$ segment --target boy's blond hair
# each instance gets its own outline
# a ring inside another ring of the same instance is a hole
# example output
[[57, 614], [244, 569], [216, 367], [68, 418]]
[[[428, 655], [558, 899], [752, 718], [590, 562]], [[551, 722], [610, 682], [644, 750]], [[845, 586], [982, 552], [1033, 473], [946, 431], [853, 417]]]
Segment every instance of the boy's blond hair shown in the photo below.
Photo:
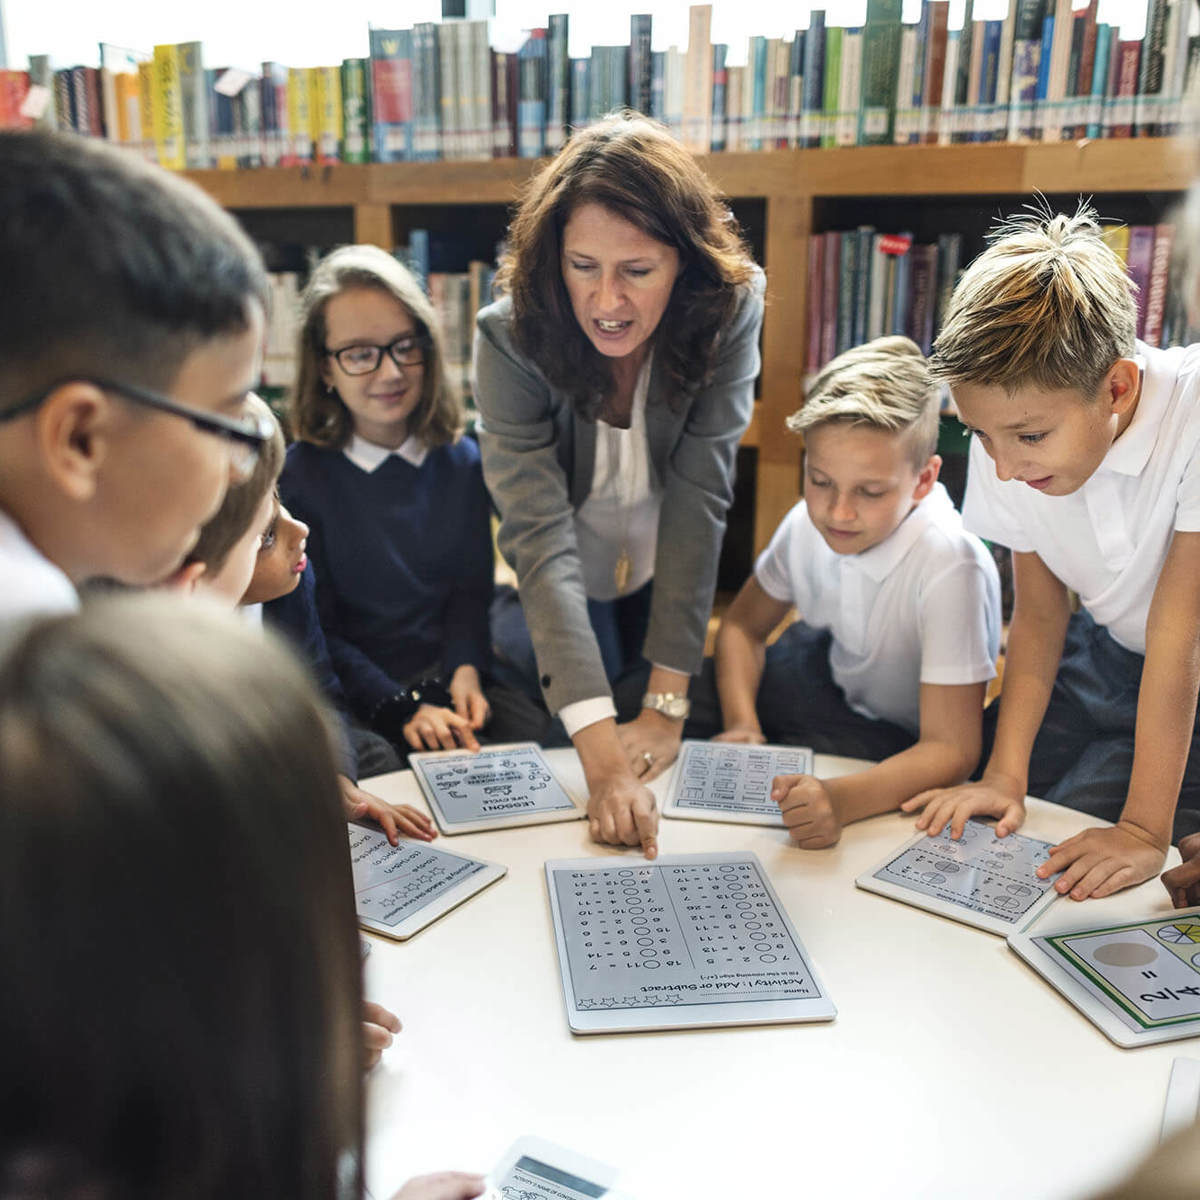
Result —
[[935, 451], [939, 433], [938, 390], [921, 349], [907, 337], [888, 336], [854, 348], [829, 361], [809, 387], [805, 404], [786, 421], [788, 430], [801, 434], [827, 423], [836, 422], [884, 430], [906, 436], [913, 463], [920, 470]]
[[964, 383], [1001, 387], [1011, 394], [1026, 385], [1046, 390], [1074, 389], [1090, 400], [1113, 363], [1134, 353], [1137, 321], [1134, 286], [1118, 256], [1105, 244], [1096, 210], [1082, 203], [1073, 217], [1043, 210], [1003, 220], [989, 235], [992, 245], [969, 266], [955, 290], [930, 363], [934, 378], [951, 386]]
[[202, 527], [196, 544], [185, 560], [189, 563], [201, 562], [205, 565], [206, 579], [220, 573], [233, 549], [249, 530], [251, 523], [263, 500], [274, 488], [282, 471], [285, 453], [285, 442], [278, 420], [264, 400], [252, 393], [246, 399], [245, 410], [248, 415], [269, 418], [273, 429], [272, 436], [260, 447], [252, 473], [246, 480], [229, 486], [218, 512]]

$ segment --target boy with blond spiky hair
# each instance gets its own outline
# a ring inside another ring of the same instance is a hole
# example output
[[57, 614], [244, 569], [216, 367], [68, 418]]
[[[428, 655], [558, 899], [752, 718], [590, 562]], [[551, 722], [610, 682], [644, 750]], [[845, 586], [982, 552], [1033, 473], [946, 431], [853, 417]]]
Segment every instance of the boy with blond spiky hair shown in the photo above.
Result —
[[[1005, 833], [1021, 824], [1027, 791], [1116, 823], [1114, 827], [1091, 828], [1057, 846], [1038, 874], [1064, 873], [1054, 886], [1078, 900], [1107, 895], [1155, 875], [1172, 840], [1200, 829], [1200, 766], [1195, 729], [1200, 650], [1200, 346], [1158, 350], [1135, 340], [1134, 289], [1120, 261], [1104, 243], [1096, 213], [1083, 205], [1074, 216], [1039, 213], [1004, 222], [955, 290], [932, 361], [935, 376], [950, 386], [963, 421], [973, 433], [964, 520], [970, 529], [1013, 550], [1016, 595], [994, 742], [980, 782], [915, 798], [909, 807], [926, 806], [919, 825], [934, 833], [975, 813], [998, 815]], [[1078, 593], [1082, 610], [1072, 614], [1069, 591]]]
[[[804, 743], [820, 751], [883, 761], [852, 775], [823, 781], [811, 776], [779, 776], [771, 787], [794, 841], [807, 850], [832, 845], [846, 823], [896, 808], [919, 791], [967, 779], [979, 756], [985, 683], [993, 676], [1001, 621], [996, 567], [979, 540], [966, 532], [938, 477], [938, 395], [919, 347], [904, 337], [887, 337], [849, 351], [828, 364], [810, 387], [805, 405], [787, 423], [805, 438], [804, 497], [784, 519], [721, 623], [716, 645], [715, 672], [725, 741]], [[693, 693], [693, 736], [719, 728], [707, 673]], [[793, 607], [802, 617], [770, 647], [766, 639]]]

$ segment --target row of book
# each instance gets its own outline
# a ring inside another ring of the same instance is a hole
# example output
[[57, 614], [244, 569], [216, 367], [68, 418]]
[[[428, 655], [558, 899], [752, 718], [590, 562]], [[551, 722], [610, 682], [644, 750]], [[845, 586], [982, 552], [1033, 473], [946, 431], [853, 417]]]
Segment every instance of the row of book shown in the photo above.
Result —
[[145, 55], [102, 44], [99, 65], [54, 69], [48, 56], [31, 56], [28, 71], [0, 71], [0, 126], [50, 126], [110, 138], [174, 169], [344, 162], [533, 157], [556, 153], [571, 131], [626, 105], [662, 121], [696, 152], [897, 143], [902, 144], [1170, 135], [1190, 127], [1184, 102], [1200, 53], [1194, 0], [1150, 0], [1144, 39], [1121, 39], [1119, 27], [1097, 20], [1098, 0], [1076, 9], [1072, 0], [1012, 0], [1005, 19], [975, 19], [968, 0], [962, 29], [948, 28], [949, 0], [922, 0], [919, 23], [901, 22], [901, 0], [869, 0], [862, 27], [830, 25], [822, 8], [791, 38], [750, 37], [746, 65], [728, 65], [729, 46], [711, 40], [712, 4], [691, 5], [688, 47], [652, 51], [652, 16], [632, 15], [629, 45], [595, 46], [587, 58], [568, 55], [569, 17], [556, 13], [513, 54], [491, 48], [487, 20], [456, 20], [369, 31], [369, 55], [332, 66], [296, 68], [266, 61], [258, 71], [205, 66], [200, 42], [160, 45]]
[[[810, 376], [840, 353], [869, 340], [894, 333], [909, 336], [928, 355], [963, 265], [963, 236], [959, 233], [943, 233], [935, 243], [916, 243], [909, 233], [882, 233], [866, 225], [857, 229], [816, 234], [810, 238], [809, 267], [807, 365]], [[1175, 226], [1163, 223], [1155, 226], [1108, 226], [1104, 236], [1123, 262], [1137, 289], [1137, 336], [1149, 345], [1163, 347], [1200, 341], [1200, 331], [1189, 323], [1180, 276], [1182, 265], [1173, 254]]]
[[[493, 299], [495, 263], [471, 261], [466, 272], [430, 271], [431, 245], [435, 259], [445, 257], [445, 251], [426, 229], [410, 230], [408, 245], [398, 248], [394, 254], [412, 270], [427, 290], [443, 335], [446, 383], [470, 408], [473, 396], [472, 355], [475, 315]], [[300, 328], [300, 293], [306, 273], [291, 270], [271, 272], [271, 316], [267, 331], [262, 373], [263, 386], [282, 396], [295, 385], [298, 371], [297, 352]], [[321, 258], [321, 251], [312, 247], [305, 254], [310, 269]]]

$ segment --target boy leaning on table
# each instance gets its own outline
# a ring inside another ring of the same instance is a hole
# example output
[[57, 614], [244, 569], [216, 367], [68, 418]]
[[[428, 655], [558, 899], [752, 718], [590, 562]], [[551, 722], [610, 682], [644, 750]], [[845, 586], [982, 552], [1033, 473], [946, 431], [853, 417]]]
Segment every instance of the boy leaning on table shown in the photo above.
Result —
[[[1036, 214], [1004, 223], [958, 284], [931, 362], [935, 376], [949, 384], [964, 423], [974, 432], [964, 516], [968, 528], [1013, 550], [1016, 597], [994, 743], [980, 782], [916, 798], [927, 806], [919, 825], [986, 812], [1014, 829], [1022, 821], [1027, 791], [1116, 823], [1114, 828], [1091, 828], [1057, 846], [1038, 874], [1064, 873], [1054, 886], [1077, 900], [1107, 895], [1155, 875], [1172, 840], [1200, 830], [1200, 765], [1194, 724], [1200, 675], [1200, 346], [1161, 351], [1136, 341], [1134, 290], [1118, 257], [1103, 243], [1095, 212], [1082, 206], [1075, 216]], [[1082, 610], [1072, 614], [1068, 588], [1079, 595]]]
[[[965, 780], [976, 765], [981, 744], [982, 708], [987, 681], [993, 677], [1000, 630], [999, 582], [994, 562], [979, 540], [963, 530], [959, 515], [937, 477], [938, 393], [919, 348], [906, 338], [889, 336], [836, 357], [820, 372], [788, 428], [805, 436], [804, 497], [786, 516], [722, 621], [716, 642], [715, 683], [708, 667], [693, 691], [692, 727], [699, 737], [722, 727], [725, 741], [804, 743], [821, 752], [884, 760], [856, 774], [823, 781], [810, 776], [779, 776], [772, 786], [793, 839], [804, 849], [835, 844], [843, 824], [895, 808], [921, 790]], [[770, 647], [766, 638], [794, 606], [801, 618]]]

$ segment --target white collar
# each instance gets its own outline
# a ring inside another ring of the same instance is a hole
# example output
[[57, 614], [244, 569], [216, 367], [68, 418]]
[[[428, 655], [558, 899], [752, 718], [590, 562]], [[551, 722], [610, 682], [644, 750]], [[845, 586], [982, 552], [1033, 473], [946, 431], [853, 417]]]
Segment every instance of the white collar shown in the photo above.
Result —
[[1129, 476], [1138, 476], [1145, 469], [1158, 438], [1162, 416], [1173, 391], [1173, 366], [1163, 367], [1158, 360], [1149, 361], [1140, 343], [1133, 357], [1141, 369], [1141, 384], [1137, 407], [1129, 424], [1120, 436], [1112, 443], [1101, 464], [1101, 468]]
[[943, 485], [939, 482], [906, 516], [895, 530], [884, 540], [858, 555], [843, 556], [844, 563], [861, 571], [877, 583], [881, 582], [897, 567], [926, 529], [940, 519], [945, 519], [945, 512], [957, 512]]
[[413, 466], [418, 468], [423, 464], [429, 449], [418, 435], [409, 435], [403, 443], [396, 449], [380, 446], [354, 433], [343, 451], [347, 458], [366, 473], [373, 473], [393, 454], [397, 455]]

